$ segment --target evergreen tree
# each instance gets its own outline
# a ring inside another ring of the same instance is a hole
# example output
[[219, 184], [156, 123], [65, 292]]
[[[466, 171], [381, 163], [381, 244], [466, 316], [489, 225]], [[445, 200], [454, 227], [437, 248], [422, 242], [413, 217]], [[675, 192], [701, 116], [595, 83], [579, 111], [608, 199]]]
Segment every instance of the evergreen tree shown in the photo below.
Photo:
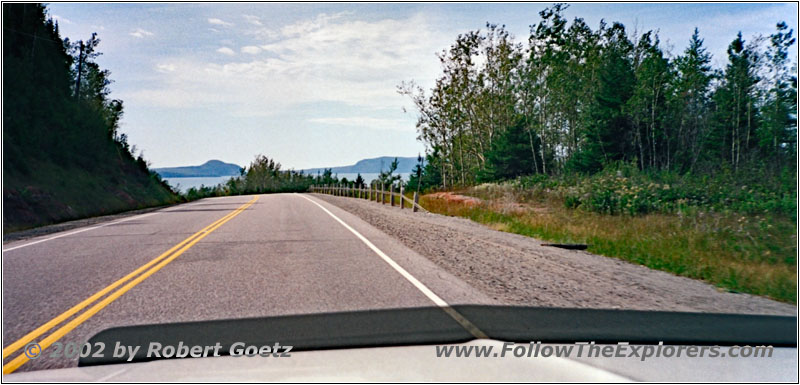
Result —
[[421, 181], [423, 176], [424, 170], [424, 160], [422, 156], [418, 154], [417, 163], [412, 171], [412, 172], [406, 185], [406, 189], [413, 190], [419, 192], [421, 189]]
[[398, 159], [394, 158], [390, 165], [388, 170], [380, 172], [378, 179], [378, 183], [387, 186], [391, 185], [401, 180], [401, 175], [395, 175], [394, 173], [397, 169], [399, 165]]
[[357, 175], [357, 177], [354, 182], [356, 188], [363, 188], [365, 183], [364, 179], [363, 178], [359, 172]]
[[632, 126], [630, 118], [624, 113], [623, 108], [632, 94], [636, 83], [629, 54], [633, 48], [626, 37], [624, 26], [616, 22], [608, 31], [600, 69], [600, 84], [594, 102], [589, 109], [583, 148], [570, 159], [570, 169], [583, 172], [594, 172], [613, 161], [628, 160], [633, 157], [632, 145]]
[[776, 167], [780, 162], [780, 158], [785, 156], [796, 157], [796, 142], [797, 119], [796, 115], [797, 101], [797, 85], [796, 68], [793, 70], [789, 68], [788, 59], [789, 48], [795, 43], [795, 39], [792, 35], [793, 31], [789, 30], [785, 22], [777, 23], [777, 32], [770, 36], [771, 43], [767, 55], [769, 60], [770, 82], [770, 88], [762, 110], [763, 122], [759, 134], [759, 144], [766, 157], [770, 158]]
[[676, 137], [676, 163], [680, 171], [687, 171], [692, 170], [700, 156], [709, 131], [708, 124], [710, 109], [709, 91], [713, 75], [710, 64], [711, 56], [703, 46], [703, 41], [699, 36], [699, 32], [696, 27], [689, 44], [682, 55], [676, 58], [674, 62], [675, 70], [675, 77], [671, 85], [672, 90], [670, 102], [671, 118], [677, 127]]
[[514, 178], [518, 176], [532, 174], [536, 172], [530, 150], [528, 134], [525, 129], [526, 125], [523, 119], [519, 119], [516, 123], [508, 128], [494, 141], [490, 150], [486, 155], [486, 165], [485, 169], [480, 171], [477, 178], [478, 182], [487, 182]]

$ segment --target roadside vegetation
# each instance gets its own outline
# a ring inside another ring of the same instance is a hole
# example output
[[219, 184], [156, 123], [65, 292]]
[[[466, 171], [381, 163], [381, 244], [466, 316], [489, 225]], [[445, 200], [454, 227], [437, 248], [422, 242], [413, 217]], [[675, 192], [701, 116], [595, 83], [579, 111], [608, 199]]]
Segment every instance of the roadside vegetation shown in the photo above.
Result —
[[417, 136], [428, 148], [405, 190], [448, 191], [479, 198], [481, 202], [447, 199], [441, 194], [423, 196], [421, 205], [436, 213], [463, 216], [498, 229], [550, 241], [588, 243], [590, 251], [709, 282], [729, 290], [768, 296], [796, 304], [797, 63], [788, 58], [796, 39], [784, 22], [777, 22], [774, 34], [764, 37], [732, 36], [724, 66], [715, 69], [697, 28], [685, 47], [666, 52], [657, 31], [631, 31], [619, 23], [602, 23], [594, 30], [580, 18], [569, 21], [564, 16], [565, 5], [557, 4], [541, 12], [541, 20], [519, 44], [502, 26], [487, 24], [486, 29], [460, 34], [452, 46], [439, 54], [443, 71], [432, 89], [426, 91], [412, 82], [402, 83], [397, 90], [410, 98], [418, 111]]
[[[587, 244], [589, 252], [617, 258], [676, 274], [706, 281], [726, 290], [767, 296], [785, 302], [796, 303], [796, 257], [797, 253], [796, 218], [791, 214], [778, 212], [773, 208], [791, 204], [789, 195], [781, 197], [749, 189], [747, 185], [712, 181], [707, 191], [699, 187], [700, 195], [693, 194], [691, 182], [657, 186], [651, 181], [643, 187], [629, 180], [647, 181], [646, 176], [625, 174], [619, 175], [616, 170], [609, 170], [589, 178], [558, 178], [526, 177], [500, 183], [487, 183], [455, 191], [459, 194], [480, 198], [479, 203], [466, 204], [458, 201], [443, 199], [433, 194], [422, 197], [421, 204], [430, 211], [446, 215], [463, 216], [498, 230], [529, 236], [549, 242]], [[630, 206], [624, 202], [638, 199], [633, 191], [646, 191], [652, 197], [649, 203]], [[584, 202], [575, 206], [574, 196], [588, 189]], [[677, 190], [667, 199], [657, 197], [659, 191]], [[647, 208], [632, 215], [631, 207]], [[603, 185], [610, 180], [615, 181], [612, 186]]]
[[3, 233], [62, 221], [178, 202], [182, 199], [156, 174], [150, 171], [142, 155], [128, 145], [126, 135], [118, 132], [119, 122], [124, 110], [122, 101], [110, 98], [110, 72], [100, 68], [95, 60], [99, 55], [100, 40], [95, 33], [86, 41], [72, 41], [60, 38], [58, 24], [47, 15], [46, 6], [39, 4], [4, 4], [3, 9]]

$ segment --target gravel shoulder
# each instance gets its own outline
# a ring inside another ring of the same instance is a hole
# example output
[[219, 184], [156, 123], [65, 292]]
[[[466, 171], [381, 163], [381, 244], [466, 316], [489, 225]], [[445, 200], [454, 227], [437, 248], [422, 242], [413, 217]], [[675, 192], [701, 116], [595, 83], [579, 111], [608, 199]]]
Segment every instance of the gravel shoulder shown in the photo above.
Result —
[[543, 246], [539, 240], [519, 235], [497, 231], [466, 219], [400, 209], [364, 200], [319, 194], [313, 194], [318, 198], [335, 205], [359, 217], [373, 226], [397, 239], [405, 245], [501, 304], [549, 307], [594, 308], [790, 315], [798, 315], [796, 306], [753, 295], [727, 292], [705, 282], [679, 276], [619, 260], [582, 251], [566, 250]]

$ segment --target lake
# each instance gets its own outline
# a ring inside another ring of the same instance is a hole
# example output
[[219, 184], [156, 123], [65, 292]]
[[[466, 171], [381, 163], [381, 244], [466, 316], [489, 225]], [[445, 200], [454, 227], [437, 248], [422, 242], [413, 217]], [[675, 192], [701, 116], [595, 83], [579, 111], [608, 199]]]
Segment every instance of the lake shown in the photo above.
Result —
[[[208, 187], [212, 187], [218, 184], [224, 183], [234, 176], [223, 176], [219, 177], [178, 177], [162, 178], [171, 186], [180, 192], [184, 192], [193, 187], [198, 188], [202, 185]], [[354, 181], [358, 174], [356, 173], [340, 173], [334, 174], [339, 179], [346, 178], [350, 181]], [[362, 177], [368, 183], [374, 179], [378, 179], [379, 173], [361, 173]], [[408, 181], [411, 173], [398, 173], [404, 181]]]

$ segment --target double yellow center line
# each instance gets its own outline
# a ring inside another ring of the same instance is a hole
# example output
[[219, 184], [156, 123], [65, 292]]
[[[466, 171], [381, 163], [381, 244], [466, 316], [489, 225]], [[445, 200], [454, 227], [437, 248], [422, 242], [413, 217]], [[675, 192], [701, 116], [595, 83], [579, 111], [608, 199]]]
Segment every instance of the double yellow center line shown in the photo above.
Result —
[[[89, 297], [83, 301], [27, 334], [13, 343], [3, 348], [3, 356], [4, 360], [13, 353], [43, 334], [53, 328], [123, 284], [124, 285], [78, 316], [38, 342], [42, 351], [138, 284], [168, 264], [206, 236], [249, 207], [258, 200], [258, 195], [235, 210], [182, 241], [154, 259]], [[14, 371], [30, 359], [23, 353], [3, 366], [3, 374], [8, 374]]]

